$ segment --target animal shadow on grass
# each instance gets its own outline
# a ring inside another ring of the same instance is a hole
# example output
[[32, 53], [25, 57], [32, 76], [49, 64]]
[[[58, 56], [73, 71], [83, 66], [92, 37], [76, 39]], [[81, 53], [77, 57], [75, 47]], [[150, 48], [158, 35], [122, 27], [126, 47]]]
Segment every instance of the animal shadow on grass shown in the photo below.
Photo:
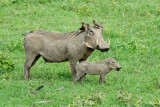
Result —
[[[30, 80], [35, 79], [39, 79], [48, 80], [53, 79], [68, 80], [72, 80], [72, 76], [70, 72], [64, 71], [54, 72], [56, 71], [33, 71], [35, 72], [31, 72], [31, 75]], [[24, 75], [21, 75], [21, 79], [23, 80], [24, 79]]]
[[49, 71], [51, 72], [48, 71], [36, 72], [37, 71], [33, 72], [32, 72], [31, 76], [32, 75], [30, 79], [32, 80], [33, 79], [40, 79], [47, 80], [56, 78], [56, 72], [53, 72]]
[[[94, 75], [86, 75], [83, 80], [83, 85], [87, 84], [94, 85], [100, 85], [99, 82], [99, 76], [97, 75], [92, 76]], [[79, 80], [78, 82], [77, 80], [77, 84], [80, 84]]]
[[61, 71], [61, 72], [56, 73], [58, 77], [58, 79], [67, 80], [71, 80], [72, 82], [72, 77], [70, 72], [65, 71]]

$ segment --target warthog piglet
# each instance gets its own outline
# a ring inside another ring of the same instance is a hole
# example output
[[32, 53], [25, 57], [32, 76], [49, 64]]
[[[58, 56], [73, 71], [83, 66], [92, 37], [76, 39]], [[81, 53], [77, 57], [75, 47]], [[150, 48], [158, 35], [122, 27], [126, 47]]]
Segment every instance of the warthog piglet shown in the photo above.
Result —
[[74, 83], [77, 84], [75, 83], [79, 80], [82, 85], [83, 83], [82, 81], [86, 74], [95, 75], [100, 75], [99, 82], [99, 83], [104, 82], [102, 83], [106, 84], [106, 80], [105, 78], [108, 73], [112, 70], [114, 70], [118, 71], [122, 68], [118, 63], [117, 61], [111, 58], [108, 58], [104, 60], [99, 62], [88, 62], [84, 61], [79, 63], [76, 67], [77, 71], [77, 73]]

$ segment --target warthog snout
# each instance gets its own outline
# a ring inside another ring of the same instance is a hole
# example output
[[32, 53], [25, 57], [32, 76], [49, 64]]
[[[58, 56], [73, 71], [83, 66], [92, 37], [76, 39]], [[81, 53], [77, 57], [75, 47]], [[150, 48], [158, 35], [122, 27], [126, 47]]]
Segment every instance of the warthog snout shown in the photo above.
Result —
[[121, 71], [119, 70], [123, 67], [117, 67], [117, 69], [115, 70], [119, 71]]
[[109, 48], [99, 49], [99, 46], [97, 46], [98, 50], [102, 51], [100, 52], [105, 52], [109, 50]]
[[[109, 43], [106, 43], [103, 39], [101, 42], [97, 45], [97, 49], [100, 50], [101, 52], [105, 52], [108, 51], [110, 49], [110, 40], [109, 40]], [[98, 40], [97, 40], [98, 41]], [[98, 42], [97, 43], [98, 43]]]
[[120, 70], [122, 67], [121, 66], [115, 59], [111, 58], [107, 58], [106, 60], [108, 66], [109, 65], [111, 69], [113, 69], [117, 71], [121, 71]]

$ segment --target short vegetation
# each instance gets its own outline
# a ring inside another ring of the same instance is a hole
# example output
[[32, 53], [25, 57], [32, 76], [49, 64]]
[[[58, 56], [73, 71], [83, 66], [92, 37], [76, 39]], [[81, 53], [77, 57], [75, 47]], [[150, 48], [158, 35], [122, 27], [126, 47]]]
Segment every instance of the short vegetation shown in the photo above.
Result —
[[[49, 107], [51, 106], [56, 107], [62, 106], [67, 107], [97, 106], [100, 107], [125, 107], [129, 106], [144, 107], [160, 106], [160, 0], [0, 0], [0, 107], [30, 107], [28, 106]], [[47, 63], [41, 58], [31, 70], [31, 81], [24, 81], [23, 77], [24, 73], [23, 70], [25, 60], [25, 56], [23, 44], [23, 38], [22, 33], [26, 33], [33, 30], [41, 29], [49, 31], [66, 32], [77, 30], [81, 27], [81, 22], [83, 21], [91, 24], [94, 18], [97, 22], [103, 22], [103, 34], [105, 40], [110, 40], [111, 44], [110, 51], [103, 53], [99, 51], [95, 51], [88, 59], [88, 61], [97, 61], [102, 60], [108, 57], [111, 57], [116, 59], [122, 67], [120, 72], [113, 71], [106, 76], [106, 85], [97, 83], [99, 76], [86, 75], [83, 87], [78, 82], [75, 86], [72, 80], [68, 62], [60, 63]], [[43, 87], [36, 89], [41, 86]]]

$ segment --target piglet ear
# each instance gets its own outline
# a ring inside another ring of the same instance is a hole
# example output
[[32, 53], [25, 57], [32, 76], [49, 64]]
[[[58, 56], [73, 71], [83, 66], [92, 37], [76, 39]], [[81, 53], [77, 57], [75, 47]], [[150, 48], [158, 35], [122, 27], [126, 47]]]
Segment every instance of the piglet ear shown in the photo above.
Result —
[[110, 63], [110, 59], [108, 57], [106, 60], [107, 63]]

